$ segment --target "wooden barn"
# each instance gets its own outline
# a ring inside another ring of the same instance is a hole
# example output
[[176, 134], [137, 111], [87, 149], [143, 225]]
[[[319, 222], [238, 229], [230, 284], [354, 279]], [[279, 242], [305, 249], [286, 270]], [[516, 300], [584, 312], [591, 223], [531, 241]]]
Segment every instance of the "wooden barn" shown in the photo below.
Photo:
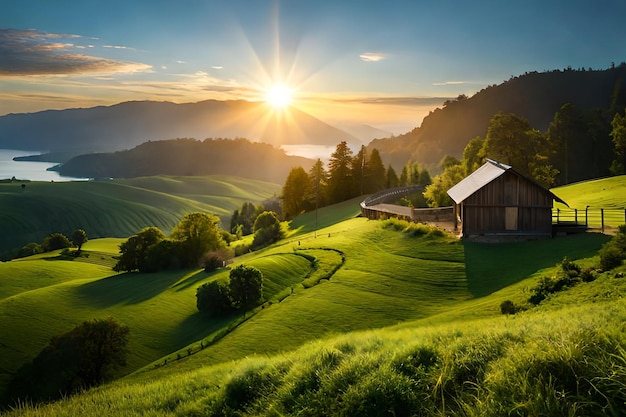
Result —
[[567, 204], [550, 191], [518, 172], [510, 166], [488, 159], [484, 165], [450, 189], [447, 193], [455, 203], [456, 228], [464, 237], [481, 236], [552, 236], [552, 209], [554, 200]]

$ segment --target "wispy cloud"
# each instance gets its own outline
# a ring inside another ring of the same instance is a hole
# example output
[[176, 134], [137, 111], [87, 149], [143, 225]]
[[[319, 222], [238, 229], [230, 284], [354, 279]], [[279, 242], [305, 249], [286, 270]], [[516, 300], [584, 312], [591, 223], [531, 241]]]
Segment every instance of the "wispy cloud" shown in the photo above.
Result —
[[360, 55], [360, 59], [365, 62], [378, 62], [382, 60], [387, 59], [387, 55], [379, 53], [366, 52], [361, 54]]
[[446, 81], [442, 82], [436, 82], [431, 85], [436, 86], [442, 86], [455, 85], [459, 85], [466, 84], [466, 82], [464, 81]]
[[103, 48], [114, 49], [127, 50], [131, 50], [135, 51], [137, 49], [129, 47], [120, 45], [104, 45], [102, 46]]
[[224, 68], [223, 66], [212, 66], [211, 68], [213, 69], [220, 70]]
[[[68, 41], [83, 38], [78, 35], [53, 34], [32, 30], [0, 29], [0, 76], [27, 76], [60, 75], [110, 74], [123, 72], [127, 73], [147, 70], [152, 67], [142, 63], [118, 61], [79, 53], [84, 47]], [[88, 48], [93, 46], [88, 44]]]

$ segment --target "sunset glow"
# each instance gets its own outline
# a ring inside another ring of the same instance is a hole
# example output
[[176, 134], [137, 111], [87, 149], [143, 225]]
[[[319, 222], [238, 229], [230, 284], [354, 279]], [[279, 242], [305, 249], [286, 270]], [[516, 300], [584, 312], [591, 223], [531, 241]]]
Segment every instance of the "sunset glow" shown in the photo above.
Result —
[[282, 84], [278, 84], [271, 87], [267, 92], [265, 97], [266, 102], [271, 106], [276, 109], [283, 109], [287, 107], [292, 104], [293, 98], [293, 94], [291, 89]]
[[[181, 7], [174, 2], [124, 1], [111, 10], [124, 9], [123, 14], [103, 13], [91, 2], [68, 2], [62, 11], [55, 2], [35, 2], [31, 0], [5, 0], [0, 20], [0, 115], [56, 109], [110, 105], [126, 101], [150, 100], [183, 103], [210, 100], [236, 100], [263, 101], [272, 113], [296, 107], [321, 119], [368, 125], [402, 135], [420, 124], [424, 115], [461, 94], [470, 96], [486, 87], [528, 71], [573, 68], [601, 69], [623, 60], [623, 44], [626, 28], [619, 19], [626, 13], [625, 1], [591, 10], [584, 4], [558, 0], [549, 8], [539, 0], [517, 3], [509, 8], [494, 8], [492, 3], [482, 0], [452, 7], [446, 1], [424, 6], [419, 2], [401, 1], [393, 5], [370, 1], [355, 6], [345, 1], [294, 2], [234, 0], [227, 2], [193, 2], [194, 6]], [[445, 36], [432, 36], [442, 32], [442, 16], [447, 17]], [[517, 23], [535, 21], [533, 26]], [[512, 22], [510, 16], [520, 16]]]

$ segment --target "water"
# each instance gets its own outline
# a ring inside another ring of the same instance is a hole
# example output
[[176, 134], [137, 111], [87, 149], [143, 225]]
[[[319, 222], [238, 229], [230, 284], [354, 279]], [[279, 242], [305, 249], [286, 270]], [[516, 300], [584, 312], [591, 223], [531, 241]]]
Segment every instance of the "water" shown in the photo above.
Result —
[[59, 175], [57, 171], [47, 171], [47, 169], [56, 165], [56, 163], [42, 162], [18, 161], [13, 161], [13, 157], [34, 155], [38, 152], [28, 151], [8, 150], [0, 149], [0, 180], [6, 179], [10, 179], [14, 177], [19, 180], [42, 181], [64, 181], [81, 180], [81, 178], [67, 177]]

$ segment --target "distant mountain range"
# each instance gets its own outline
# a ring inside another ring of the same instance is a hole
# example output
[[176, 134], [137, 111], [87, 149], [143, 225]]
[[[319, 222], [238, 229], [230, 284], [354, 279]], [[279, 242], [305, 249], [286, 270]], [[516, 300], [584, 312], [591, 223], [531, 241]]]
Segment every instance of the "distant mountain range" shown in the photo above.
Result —
[[360, 139], [347, 132], [334, 127], [296, 108], [291, 108], [289, 112], [272, 112], [265, 104], [240, 100], [232, 101], [209, 100], [195, 103], [176, 104], [169, 102], [139, 101], [126, 102], [115, 105], [80, 109], [53, 110], [24, 114], [11, 114], [0, 117], [0, 148], [38, 151], [83, 153], [96, 152], [108, 152], [132, 148], [144, 142], [180, 138], [244, 138], [276, 145], [313, 144], [331, 146], [343, 141], [353, 143], [367, 141], [380, 135], [381, 131], [361, 126], [358, 132]]
[[499, 85], [492, 85], [469, 97], [461, 96], [456, 100], [450, 100], [424, 118], [422, 125], [403, 135], [395, 136], [367, 125], [342, 125], [332, 126], [294, 107], [288, 113], [272, 112], [264, 103], [212, 100], [195, 103], [178, 104], [152, 101], [126, 102], [111, 106], [80, 109], [52, 110], [26, 114], [11, 114], [0, 117], [0, 148], [54, 152], [42, 158], [51, 161], [64, 162], [74, 155], [98, 152], [110, 152], [131, 149], [145, 142], [181, 138], [245, 138], [251, 141], [260, 141], [277, 146], [313, 144], [332, 147], [344, 140], [352, 145], [369, 142], [368, 149], [378, 148], [384, 163], [400, 169], [409, 159], [433, 170], [444, 156], [451, 155], [460, 158], [467, 141], [477, 136], [485, 136], [490, 117], [499, 112], [514, 113], [526, 118], [537, 129], [545, 131], [556, 113], [564, 103], [571, 103], [581, 110], [600, 109], [620, 109], [626, 105], [626, 63], [606, 70], [558, 70], [546, 72], [531, 72], [511, 79]]
[[394, 137], [374, 140], [367, 146], [370, 150], [374, 148], [378, 149], [385, 163], [390, 163], [395, 167], [401, 167], [409, 160], [418, 162], [431, 169], [436, 167], [444, 156], [451, 155], [460, 158], [467, 142], [477, 136], [485, 137], [490, 118], [498, 112], [517, 114], [527, 119], [533, 127], [545, 133], [554, 116], [564, 103], [572, 103], [580, 110], [603, 109], [609, 111], [621, 111], [626, 103], [626, 62], [620, 65], [606, 70], [559, 70], [541, 73], [533, 72], [512, 78], [504, 83], [487, 87], [469, 98], [462, 97], [458, 100], [452, 100], [444, 106], [435, 110], [425, 118], [420, 126], [405, 134]]

